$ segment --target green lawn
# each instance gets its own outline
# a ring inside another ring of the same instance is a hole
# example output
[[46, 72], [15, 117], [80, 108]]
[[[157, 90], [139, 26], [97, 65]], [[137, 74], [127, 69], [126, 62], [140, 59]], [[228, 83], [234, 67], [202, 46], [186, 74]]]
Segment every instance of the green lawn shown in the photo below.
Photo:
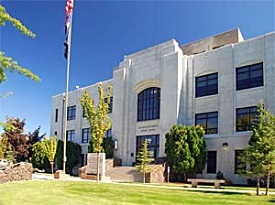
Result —
[[209, 204], [214, 205], [228, 205], [232, 204], [236, 205], [253, 204], [262, 205], [275, 204], [275, 196], [257, 196], [249, 194], [223, 193], [204, 192], [200, 191], [175, 190], [164, 188], [154, 188], [146, 186], [136, 186], [120, 184], [113, 184], [89, 182], [81, 182], [50, 180], [48, 181], [36, 181], [14, 182], [0, 185], [0, 205], [28, 205], [32, 204], [47, 205], [86, 205], [90, 204], [95, 205], [108, 205], [123, 204], [127, 205], [136, 204], [150, 204], [154, 205], [161, 204], [167, 204], [171, 205], [182, 204], [190, 205], [201, 204], [205, 205]]

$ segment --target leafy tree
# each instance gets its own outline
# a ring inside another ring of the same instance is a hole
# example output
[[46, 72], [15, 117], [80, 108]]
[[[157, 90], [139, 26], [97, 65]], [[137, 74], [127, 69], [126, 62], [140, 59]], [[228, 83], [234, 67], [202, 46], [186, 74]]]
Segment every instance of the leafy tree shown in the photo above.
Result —
[[202, 171], [205, 165], [206, 159], [206, 146], [203, 138], [204, 134], [204, 129], [200, 126], [186, 126], [180, 125], [178, 126], [174, 125], [171, 129], [166, 135], [165, 152], [167, 156], [169, 162], [171, 166], [175, 173], [179, 174], [183, 174], [186, 181], [188, 173], [196, 173]]
[[45, 141], [39, 142], [36, 143], [41, 143], [42, 149], [45, 155], [49, 161], [51, 165], [51, 170], [53, 174], [53, 168], [54, 162], [57, 146], [57, 138], [56, 136], [52, 136], [52, 137], [48, 139], [48, 138], [45, 137], [44, 140]]
[[[68, 141], [67, 140], [66, 151], [66, 155], [67, 159], [66, 166], [66, 172], [72, 174], [72, 171], [73, 167], [79, 165], [81, 162], [81, 156], [82, 150], [80, 145], [74, 142]], [[56, 150], [55, 160], [58, 168], [61, 169], [63, 166], [63, 153], [64, 143], [62, 140], [58, 140], [57, 151]]]
[[149, 166], [150, 163], [154, 161], [154, 158], [151, 158], [152, 153], [148, 150], [148, 141], [146, 140], [144, 140], [142, 144], [142, 147], [139, 152], [137, 158], [138, 164], [136, 166], [141, 173], [143, 173], [143, 183], [145, 183], [145, 175], [146, 173], [151, 171], [151, 168]]
[[[12, 73], [16, 71], [20, 74], [22, 74], [29, 78], [33, 79], [35, 81], [40, 81], [40, 78], [36, 75], [30, 70], [26, 68], [21, 66], [14, 60], [10, 57], [5, 55], [4, 51], [0, 51], [0, 84], [7, 80], [7, 77], [6, 72]], [[12, 23], [11, 24], [25, 35], [34, 38], [35, 34], [24, 26], [19, 20], [11, 16], [1, 4], [0, 5], [0, 26], [4, 26], [6, 22]], [[4, 123], [0, 121], [0, 126], [4, 127], [5, 131], [6, 130], [12, 129]], [[0, 94], [0, 99], [1, 99], [11, 94], [11, 92], [4, 94]]]
[[[10, 57], [4, 55], [4, 52], [0, 51], [0, 83], [1, 83], [6, 80], [6, 72], [11, 72], [12, 74], [15, 70], [16, 71], [20, 74], [22, 74], [36, 81], [40, 81], [39, 77], [32, 72], [28, 69], [21, 66], [15, 61]], [[6, 21], [7, 22], [11, 23], [11, 24], [25, 35], [34, 38], [35, 34], [24, 26], [19, 20], [11, 16], [10, 15], [10, 14], [6, 12], [5, 8], [1, 5], [0, 6], [0, 26], [4, 26]]]
[[247, 171], [246, 169], [244, 174], [249, 177], [257, 177], [257, 183], [256, 194], [259, 195], [260, 179], [262, 177], [267, 177], [266, 190], [266, 196], [268, 193], [270, 182], [270, 175], [275, 173], [275, 116], [269, 112], [265, 110], [263, 104], [259, 104], [258, 109], [258, 116], [255, 124], [253, 129], [253, 133], [249, 141], [249, 145], [244, 151], [242, 157], [243, 162], [250, 164], [250, 167]]
[[18, 118], [8, 118], [6, 124], [13, 128], [6, 130], [5, 129], [2, 135], [2, 137], [7, 137], [7, 145], [6, 152], [8, 152], [10, 156], [14, 155], [15, 159], [14, 160], [18, 162], [23, 161], [28, 161], [30, 157], [29, 152], [30, 149], [32, 145], [31, 146], [30, 139], [33, 137], [29, 134], [23, 134], [25, 122], [25, 120], [20, 121], [20, 119]]
[[85, 91], [83, 95], [80, 99], [81, 104], [83, 108], [85, 115], [90, 125], [91, 143], [92, 146], [89, 146], [89, 152], [93, 152], [97, 153], [97, 182], [99, 182], [99, 153], [103, 151], [103, 146], [102, 148], [103, 140], [105, 134], [111, 127], [111, 120], [108, 114], [111, 95], [112, 88], [109, 84], [108, 88], [107, 97], [106, 99], [104, 95], [103, 84], [101, 83], [98, 84], [98, 89], [99, 97], [97, 107], [95, 105], [94, 101], [89, 95], [87, 91]]

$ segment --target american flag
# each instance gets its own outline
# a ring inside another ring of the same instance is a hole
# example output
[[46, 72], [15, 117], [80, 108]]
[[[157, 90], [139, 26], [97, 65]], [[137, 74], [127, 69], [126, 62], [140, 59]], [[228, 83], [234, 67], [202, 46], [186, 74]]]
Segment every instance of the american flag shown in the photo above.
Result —
[[65, 19], [65, 38], [64, 47], [65, 45], [64, 52], [64, 56], [67, 60], [69, 45], [68, 44], [68, 37], [70, 30], [71, 19], [72, 15], [70, 14], [72, 14], [73, 6], [73, 0], [67, 0], [66, 6], [65, 9], [66, 18]]

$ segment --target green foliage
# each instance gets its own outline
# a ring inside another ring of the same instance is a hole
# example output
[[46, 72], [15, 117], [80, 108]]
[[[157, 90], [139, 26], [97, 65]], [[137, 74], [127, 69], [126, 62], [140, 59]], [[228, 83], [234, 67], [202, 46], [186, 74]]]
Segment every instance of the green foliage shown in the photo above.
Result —
[[109, 116], [108, 115], [110, 100], [112, 89], [112, 88], [109, 84], [108, 88], [107, 97], [107, 101], [104, 99], [106, 99], [104, 95], [103, 84], [99, 82], [98, 87], [98, 91], [99, 97], [97, 107], [95, 107], [95, 105], [94, 101], [89, 95], [87, 91], [84, 92], [83, 95], [80, 99], [80, 101], [86, 117], [90, 125], [90, 130], [92, 145], [92, 151], [98, 153], [102, 152], [103, 148], [102, 146], [104, 137], [106, 132], [111, 128], [111, 120]]
[[[76, 143], [69, 141], [67, 141], [66, 148], [66, 155], [67, 159], [66, 164], [66, 172], [70, 174], [72, 174], [72, 170], [74, 166], [78, 166], [81, 162], [81, 156], [82, 150], [80, 145]], [[62, 169], [63, 165], [63, 154], [64, 142], [60, 140], [58, 140], [57, 151], [55, 157], [58, 169]]]
[[[10, 57], [4, 55], [4, 52], [0, 51], [0, 84], [8, 79], [7, 78], [6, 72], [8, 72], [12, 73], [16, 71], [20, 74], [22, 74], [29, 78], [30, 78], [35, 81], [40, 81], [40, 78], [36, 75], [30, 70], [21, 66], [14, 60]], [[1, 5], [0, 6], [0, 26], [4, 26], [6, 21], [7, 22], [11, 23], [11, 24], [25, 35], [34, 38], [35, 34], [24, 26], [19, 20], [11, 16], [10, 15], [10, 14], [6, 12], [5, 8]], [[0, 99], [2, 99], [7, 96], [11, 94], [11, 92], [8, 93], [0, 95]], [[7, 126], [2, 122], [0, 122], [0, 126], [3, 126], [6, 130]]]
[[269, 183], [270, 175], [275, 173], [275, 116], [269, 112], [265, 110], [262, 102], [258, 107], [258, 117], [253, 129], [253, 133], [249, 141], [249, 145], [244, 151], [242, 157], [243, 162], [250, 164], [250, 169], [246, 170], [244, 174], [249, 177], [256, 177], [258, 182], [257, 185], [257, 193], [258, 195], [259, 183], [259, 178], [266, 176], [267, 178], [267, 185], [266, 194], [268, 194]]
[[7, 149], [7, 145], [8, 139], [7, 137], [1, 137], [0, 140], [0, 159], [3, 159]]
[[97, 107], [95, 107], [95, 105], [94, 101], [89, 95], [87, 91], [84, 92], [82, 98], [81, 96], [80, 101], [86, 117], [90, 125], [90, 132], [91, 138], [90, 142], [89, 151], [92, 149], [93, 152], [97, 153], [97, 182], [99, 182], [99, 153], [103, 151], [103, 146], [102, 148], [103, 140], [105, 134], [111, 127], [111, 120], [109, 116], [108, 116], [110, 100], [111, 98], [112, 86], [109, 85], [108, 88], [107, 94], [107, 98], [105, 98], [104, 93], [103, 84], [99, 82], [98, 87], [98, 94], [99, 94]]
[[24, 26], [19, 20], [11, 16], [6, 12], [5, 8], [1, 5], [0, 6], [0, 26], [4, 26], [6, 21], [9, 22], [20, 31], [25, 35], [26, 35], [33, 38], [35, 37], [35, 34]]
[[106, 159], [114, 158], [112, 157], [114, 156], [113, 149], [113, 141], [112, 137], [106, 137], [108, 138], [103, 138], [103, 152], [107, 153], [106, 154]]
[[206, 146], [203, 138], [204, 134], [204, 129], [200, 126], [186, 126], [180, 125], [178, 126], [174, 125], [171, 129], [166, 135], [165, 152], [167, 156], [169, 162], [172, 168], [175, 173], [182, 174], [186, 175], [187, 173], [194, 172], [196, 173], [202, 171], [205, 165], [206, 161]]
[[142, 144], [142, 147], [138, 154], [137, 159], [138, 164], [136, 166], [141, 173], [143, 173], [143, 181], [145, 184], [145, 173], [151, 171], [149, 164], [154, 161], [154, 158], [151, 158], [152, 153], [148, 150], [148, 141], [146, 140], [144, 140]]

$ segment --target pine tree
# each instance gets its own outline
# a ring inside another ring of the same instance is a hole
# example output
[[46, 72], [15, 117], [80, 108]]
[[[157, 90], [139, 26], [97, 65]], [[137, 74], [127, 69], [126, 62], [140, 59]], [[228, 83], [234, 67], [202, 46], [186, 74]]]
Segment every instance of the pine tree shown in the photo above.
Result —
[[146, 173], [151, 171], [151, 169], [149, 165], [154, 161], [154, 158], [151, 158], [151, 154], [152, 154], [148, 149], [148, 141], [146, 140], [144, 140], [142, 144], [142, 147], [138, 153], [137, 159], [138, 163], [136, 166], [141, 173], [143, 173], [143, 183], [145, 183], [145, 175]]

